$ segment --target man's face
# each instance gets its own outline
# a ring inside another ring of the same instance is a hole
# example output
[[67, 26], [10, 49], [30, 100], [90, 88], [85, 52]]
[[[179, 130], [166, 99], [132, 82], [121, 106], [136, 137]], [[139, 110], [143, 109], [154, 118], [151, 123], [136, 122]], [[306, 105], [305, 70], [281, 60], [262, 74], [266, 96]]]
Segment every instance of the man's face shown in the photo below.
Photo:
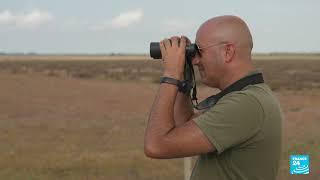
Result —
[[203, 83], [211, 87], [218, 87], [218, 79], [222, 76], [223, 60], [221, 52], [222, 44], [219, 44], [219, 42], [207, 42], [203, 40], [197, 36], [196, 41], [196, 43], [200, 49], [193, 60], [193, 64], [197, 66], [200, 74], [202, 83]]

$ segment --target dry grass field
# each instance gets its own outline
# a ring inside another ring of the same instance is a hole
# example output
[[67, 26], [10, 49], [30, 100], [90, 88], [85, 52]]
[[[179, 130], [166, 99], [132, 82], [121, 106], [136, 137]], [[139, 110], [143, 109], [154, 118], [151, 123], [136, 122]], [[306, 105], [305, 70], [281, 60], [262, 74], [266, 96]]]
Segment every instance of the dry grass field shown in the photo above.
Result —
[[[141, 57], [115, 57], [111, 58], [86, 56], [82, 57], [40, 57], [36, 56], [18, 57], [0, 56], [0, 81], [1, 85], [0, 106], [0, 179], [11, 180], [54, 180], [58, 179], [85, 180], [138, 180], [142, 179], [159, 180], [166, 179], [179, 180], [183, 179], [183, 159], [163, 160], [153, 160], [145, 157], [143, 153], [143, 137], [149, 110], [158, 87], [158, 82], [161, 71], [160, 63]], [[320, 118], [320, 57], [316, 56], [308, 57], [303, 56], [290, 59], [289, 57], [255, 57], [255, 65], [263, 71], [267, 82], [279, 99], [285, 116], [282, 160], [278, 180], [315, 180], [320, 179]], [[311, 175], [289, 175], [289, 159], [290, 154], [309, 154], [311, 161]], [[199, 95], [202, 100], [214, 91], [204, 86], [199, 86]]]

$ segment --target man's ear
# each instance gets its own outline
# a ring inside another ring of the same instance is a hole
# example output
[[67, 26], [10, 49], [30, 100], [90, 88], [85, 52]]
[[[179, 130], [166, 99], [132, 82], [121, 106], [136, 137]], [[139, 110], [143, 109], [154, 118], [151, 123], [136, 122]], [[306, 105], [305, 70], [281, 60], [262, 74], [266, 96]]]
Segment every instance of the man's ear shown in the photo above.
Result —
[[225, 49], [223, 50], [225, 50], [224, 54], [225, 58], [225, 62], [228, 63], [230, 63], [232, 61], [235, 54], [235, 45], [233, 43], [229, 43], [225, 45]]

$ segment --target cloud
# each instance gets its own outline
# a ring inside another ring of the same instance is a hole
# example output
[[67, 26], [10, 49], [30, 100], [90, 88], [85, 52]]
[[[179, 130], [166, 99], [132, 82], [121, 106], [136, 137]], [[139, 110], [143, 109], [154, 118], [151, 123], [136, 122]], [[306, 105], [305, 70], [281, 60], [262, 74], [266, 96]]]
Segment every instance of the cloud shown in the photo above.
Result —
[[116, 17], [111, 20], [111, 27], [116, 28], [126, 28], [133, 24], [138, 22], [141, 21], [141, 20], [143, 16], [143, 11], [140, 9], [136, 9], [138, 10], [134, 10], [122, 13]]
[[0, 13], [0, 24], [9, 24], [13, 22], [14, 22], [15, 18], [11, 13], [11, 12], [7, 10]]
[[25, 28], [34, 28], [47, 23], [53, 19], [54, 17], [49, 12], [37, 10], [34, 10], [28, 13], [18, 14], [14, 14], [9, 11], [9, 10], [5, 10], [7, 11], [0, 12], [0, 25], [3, 24], [10, 25], [14, 25], [18, 27]]
[[103, 22], [97, 25], [92, 26], [88, 29], [95, 31], [101, 31], [111, 29], [122, 29], [127, 28], [132, 25], [141, 21], [143, 17], [143, 11], [140, 9], [135, 9], [137, 10], [132, 10], [125, 12], [121, 13], [117, 16], [105, 22]]

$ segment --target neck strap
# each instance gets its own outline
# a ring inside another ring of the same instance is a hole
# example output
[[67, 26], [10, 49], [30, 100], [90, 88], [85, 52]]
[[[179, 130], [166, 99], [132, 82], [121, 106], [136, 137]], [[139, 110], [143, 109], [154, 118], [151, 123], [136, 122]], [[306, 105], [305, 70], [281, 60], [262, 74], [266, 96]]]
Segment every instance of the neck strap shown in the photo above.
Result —
[[254, 74], [244, 77], [230, 85], [226, 88], [217, 94], [215, 95], [213, 95], [207, 98], [196, 105], [194, 105], [194, 108], [198, 110], [203, 110], [209, 108], [213, 106], [225, 95], [231, 92], [235, 91], [239, 91], [243, 89], [245, 87], [249, 85], [259, 84], [260, 83], [264, 83], [264, 79], [263, 78], [262, 73], [256, 73], [258, 74]]

